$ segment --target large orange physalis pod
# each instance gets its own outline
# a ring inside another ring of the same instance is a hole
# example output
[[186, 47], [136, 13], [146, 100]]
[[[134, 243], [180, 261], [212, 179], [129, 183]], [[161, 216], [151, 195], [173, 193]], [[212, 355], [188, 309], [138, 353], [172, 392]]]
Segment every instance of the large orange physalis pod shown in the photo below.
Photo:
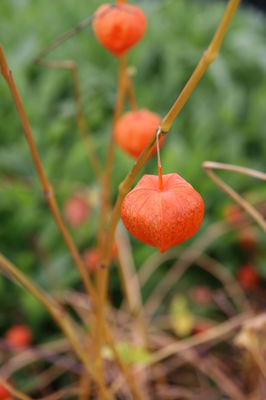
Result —
[[[146, 109], [141, 110], [128, 112], [118, 119], [115, 128], [114, 138], [118, 146], [127, 153], [137, 159], [151, 138], [154, 134], [160, 123], [160, 117], [156, 114]], [[153, 154], [157, 151], [155, 146]], [[160, 144], [162, 140], [161, 138]]]
[[94, 19], [93, 20], [93, 27], [94, 33], [98, 41], [108, 50], [116, 56], [120, 56], [136, 44], [143, 36], [146, 30], [146, 18], [142, 10], [138, 7], [133, 5], [121, 4], [114, 5], [108, 4], [104, 4], [96, 10]]
[[200, 227], [204, 213], [204, 203], [199, 193], [186, 181], [176, 173], [163, 175], [161, 190], [159, 187], [159, 177], [154, 175], [144, 175], [134, 189], [128, 193], [123, 202], [121, 208], [121, 216], [125, 226], [132, 235], [139, 240], [147, 244], [157, 247], [160, 252], [164, 252], [171, 247], [183, 242], [193, 236]]

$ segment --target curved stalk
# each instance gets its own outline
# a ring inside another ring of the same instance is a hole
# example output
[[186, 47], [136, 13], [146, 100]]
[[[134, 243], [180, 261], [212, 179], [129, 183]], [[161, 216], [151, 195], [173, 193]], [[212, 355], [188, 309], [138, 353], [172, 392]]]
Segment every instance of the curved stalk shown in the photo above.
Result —
[[[208, 48], [204, 53], [199, 63], [183, 90], [170, 110], [163, 119], [161, 125], [158, 129], [160, 130], [160, 134], [164, 134], [168, 132], [173, 123], [192, 93], [211, 63], [215, 60], [225, 35], [232, 19], [240, 3], [240, 0], [230, 0], [220, 23]], [[110, 261], [111, 250], [116, 227], [120, 217], [120, 208], [124, 198], [133, 184], [138, 174], [150, 156], [156, 142], [157, 134], [158, 130], [157, 130], [139, 157], [131, 170], [119, 186], [119, 191], [115, 205], [112, 211], [111, 219], [107, 235], [106, 245], [104, 249], [102, 263], [105, 268], [108, 265]]]

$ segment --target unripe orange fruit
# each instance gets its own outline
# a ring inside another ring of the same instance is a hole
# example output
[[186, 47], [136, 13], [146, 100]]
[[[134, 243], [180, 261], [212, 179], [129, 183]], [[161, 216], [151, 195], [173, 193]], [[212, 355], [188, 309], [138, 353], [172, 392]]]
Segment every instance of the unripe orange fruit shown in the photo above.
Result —
[[[127, 153], [137, 159], [149, 141], [156, 131], [160, 123], [160, 117], [156, 114], [146, 109], [136, 111], [132, 111], [125, 114], [117, 121], [115, 128], [114, 138], [118, 146]], [[155, 146], [153, 154], [157, 151]], [[162, 138], [159, 142], [162, 143]]]
[[133, 5], [121, 4], [115, 6], [110, 4], [104, 4], [96, 10], [94, 19], [93, 20], [93, 31], [98, 41], [108, 50], [116, 56], [120, 56], [136, 44], [143, 36], [146, 30], [147, 23], [146, 22], [146, 18], [142, 10], [138, 7]]
[[0, 385], [0, 400], [6, 400], [11, 399], [11, 396], [8, 390], [2, 385]]
[[12, 327], [6, 332], [5, 338], [9, 346], [16, 348], [17, 347], [25, 347], [29, 346], [32, 342], [33, 338], [32, 331], [25, 325], [16, 325]]
[[125, 226], [132, 235], [139, 240], [147, 244], [157, 247], [160, 252], [164, 252], [171, 247], [176, 245], [192, 237], [200, 227], [204, 213], [204, 203], [199, 193], [187, 182], [177, 174], [173, 173], [171, 174], [163, 175], [163, 187], [159, 190], [159, 180], [158, 176], [150, 175], [144, 175], [134, 189], [127, 194], [121, 206], [121, 216]]
[[237, 277], [239, 281], [244, 288], [248, 290], [252, 290], [256, 288], [258, 285], [260, 281], [260, 277], [258, 272], [256, 268], [252, 265], [247, 264], [240, 267], [237, 273]]
[[70, 226], [74, 228], [79, 226], [83, 224], [89, 216], [90, 210], [88, 203], [84, 197], [80, 195], [76, 194], [74, 195], [68, 199], [64, 205], [64, 214], [66, 219]]

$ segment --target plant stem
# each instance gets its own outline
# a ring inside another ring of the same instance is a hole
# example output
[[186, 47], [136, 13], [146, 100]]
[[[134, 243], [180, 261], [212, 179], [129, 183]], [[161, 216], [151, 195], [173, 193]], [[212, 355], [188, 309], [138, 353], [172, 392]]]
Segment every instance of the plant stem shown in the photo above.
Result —
[[128, 74], [127, 73], [127, 78], [126, 76], [127, 82], [127, 93], [130, 106], [131, 110], [133, 111], [137, 111], [138, 109], [138, 107], [135, 94], [134, 85], [131, 78], [130, 78]]
[[161, 126], [163, 132], [168, 132], [175, 119], [189, 98], [191, 94], [199, 82], [211, 63], [215, 60], [231, 21], [240, 3], [240, 0], [230, 0], [225, 11], [224, 15], [208, 48], [204, 53], [198, 65], [192, 75], [174, 104], [162, 121]]
[[159, 188], [160, 191], [162, 191], [163, 187], [163, 183], [162, 168], [160, 154], [160, 146], [159, 141], [160, 133], [160, 129], [158, 129], [156, 137], [157, 154], [158, 170]]
[[80, 340], [76, 336], [74, 329], [73, 331], [72, 323], [69, 317], [61, 306], [50, 296], [37, 286], [16, 267], [0, 253], [0, 265], [1, 269], [16, 281], [20, 284], [38, 300], [46, 309], [58, 326], [69, 340], [71, 344], [73, 349], [80, 360], [83, 364], [88, 374], [90, 374], [95, 380], [98, 383], [99, 389], [107, 399], [107, 393], [105, 387], [101, 385], [96, 374], [94, 370], [91, 366], [89, 362], [85, 352], [80, 344]]
[[[203, 56], [188, 82], [178, 98], [169, 112], [164, 118], [159, 129], [161, 134], [167, 133], [169, 130], [175, 118], [176, 118], [209, 66], [215, 59], [227, 30], [234, 14], [241, 0], [230, 0], [226, 9], [223, 17], [212, 40], [208, 50], [204, 52]], [[113, 243], [115, 230], [120, 217], [120, 208], [124, 198], [133, 184], [138, 174], [150, 156], [157, 138], [158, 130], [157, 130], [144, 149], [131, 170], [119, 186], [119, 191], [114, 208], [113, 208], [105, 246], [104, 250], [102, 263], [104, 267], [109, 266], [112, 244]]]
[[87, 291], [95, 300], [96, 297], [95, 292], [92, 284], [88, 276], [86, 268], [77, 248], [72, 239], [64, 223], [59, 210], [56, 200], [55, 200], [52, 187], [44, 171], [33, 137], [30, 126], [22, 101], [8, 65], [2, 48], [0, 44], [0, 70], [9, 88], [21, 120], [25, 135], [28, 142], [35, 167], [37, 171], [45, 199], [49, 207], [64, 240], [69, 250], [78, 269]]
[[257, 178], [266, 181], [266, 173], [265, 173], [251, 169], [233, 165], [207, 161], [203, 163], [203, 167], [209, 177], [227, 194], [243, 208], [260, 226], [266, 233], [266, 222], [264, 218], [258, 210], [242, 197], [233, 189], [217, 176], [212, 170], [213, 169], [224, 170], [239, 173]]
[[115, 343], [109, 332], [105, 329], [105, 337], [107, 342], [121, 371], [124, 376], [127, 383], [130, 388], [135, 400], [143, 400], [143, 396], [142, 395], [135, 379], [130, 372], [127, 365], [125, 364], [116, 348]]
[[71, 73], [74, 95], [76, 110], [76, 119], [79, 132], [88, 156], [89, 163], [90, 163], [93, 170], [95, 176], [99, 183], [101, 182], [102, 174], [102, 168], [98, 157], [89, 134], [89, 131], [84, 112], [81, 96], [81, 89], [79, 73], [77, 64], [74, 60], [54, 61], [50, 61], [38, 60], [38, 64], [50, 68], [52, 68], [69, 70]]
[[94, 16], [93, 14], [81, 22], [73, 28], [68, 31], [63, 33], [53, 40], [53, 42], [49, 45], [43, 50], [42, 50], [34, 60], [35, 63], [39, 63], [41, 59], [45, 57], [47, 55], [52, 51], [58, 47], [67, 40], [74, 36], [81, 31], [87, 27], [92, 23]]
[[[126, 89], [126, 71], [127, 59], [125, 55], [122, 55], [119, 60], [118, 85], [117, 98], [114, 112], [111, 135], [108, 148], [106, 166], [102, 184], [102, 194], [100, 215], [98, 233], [98, 246], [101, 252], [101, 247], [104, 241], [104, 231], [110, 205], [110, 187], [114, 155], [114, 142], [113, 138], [115, 125], [122, 111], [124, 105]], [[103, 375], [103, 369], [101, 357], [101, 350], [104, 339], [104, 330], [105, 320], [104, 313], [105, 309], [106, 293], [108, 282], [108, 269], [99, 269], [96, 274], [96, 281], [98, 296], [97, 321], [96, 322], [96, 345], [95, 345], [97, 357], [97, 365], [100, 371], [100, 374]]]

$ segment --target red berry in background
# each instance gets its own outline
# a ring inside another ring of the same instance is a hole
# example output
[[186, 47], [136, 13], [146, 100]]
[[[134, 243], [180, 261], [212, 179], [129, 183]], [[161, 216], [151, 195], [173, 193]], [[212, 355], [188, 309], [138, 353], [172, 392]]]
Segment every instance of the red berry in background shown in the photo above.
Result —
[[251, 228], [245, 228], [239, 232], [239, 244], [242, 249], [243, 250], [247, 251], [251, 251], [255, 249], [257, 242], [257, 234], [255, 229]]
[[97, 248], [93, 248], [89, 250], [88, 250], [83, 253], [84, 261], [88, 269], [91, 273], [95, 273], [97, 271], [100, 260], [100, 256], [99, 252]]
[[64, 205], [64, 214], [66, 219], [70, 226], [75, 227], [77, 227], [85, 223], [89, 215], [90, 211], [90, 209], [88, 203], [86, 199], [80, 195], [74, 195], [68, 199]]
[[212, 294], [210, 289], [206, 286], [200, 285], [202, 286], [197, 286], [192, 288], [190, 291], [190, 296], [193, 302], [194, 302], [197, 304], [203, 305], [207, 305], [211, 303], [212, 301]]
[[[135, 158], [138, 158], [150, 139], [155, 133], [160, 123], [160, 117], [156, 114], [146, 109], [142, 109], [144, 110], [132, 111], [127, 113], [122, 116], [116, 123], [114, 136], [116, 142], [119, 147], [127, 153]], [[156, 147], [155, 146], [153, 153], [154, 155], [156, 151]], [[159, 142], [162, 143], [162, 138]]]
[[260, 281], [260, 277], [258, 272], [256, 268], [252, 265], [243, 265], [238, 269], [237, 276], [238, 279], [241, 284], [245, 289], [250, 290], [255, 289], [258, 285]]
[[212, 324], [206, 321], [200, 321], [196, 323], [193, 329], [193, 333], [194, 335], [199, 334], [205, 332], [213, 326]]
[[14, 348], [19, 347], [26, 347], [30, 345], [32, 343], [33, 337], [31, 329], [24, 325], [16, 325], [12, 327], [6, 332], [5, 338], [9, 346]]
[[236, 205], [228, 205], [227, 207], [226, 205], [224, 212], [224, 216], [228, 224], [232, 225], [233, 226], [241, 224], [244, 220], [244, 214], [240, 207]]
[[[90, 249], [85, 251], [83, 254], [84, 261], [89, 271], [93, 274], [96, 272], [99, 266], [100, 260], [100, 254], [98, 249], [96, 248], [92, 248]], [[117, 257], [118, 251], [116, 243], [114, 243], [112, 247], [111, 254], [111, 258], [113, 259]]]
[[2, 385], [0, 385], [0, 400], [4, 400], [11, 399], [11, 395], [7, 389]]
[[176, 245], [192, 237], [200, 227], [204, 213], [204, 203], [199, 193], [187, 182], [177, 174], [173, 173], [171, 174], [163, 175], [163, 185], [161, 189], [159, 187], [159, 177], [152, 175], [144, 175], [134, 189], [127, 194], [121, 206], [121, 216], [125, 226], [132, 235], [139, 240], [147, 244], [157, 247], [160, 252], [164, 252], [171, 247]]
[[119, 4], [115, 6], [110, 4], [104, 4], [96, 10], [92, 25], [95, 36], [100, 43], [115, 56], [119, 56], [126, 52], [138, 42], [139, 42], [144, 35], [147, 25], [145, 16], [142, 10], [137, 6], [124, 4]]

